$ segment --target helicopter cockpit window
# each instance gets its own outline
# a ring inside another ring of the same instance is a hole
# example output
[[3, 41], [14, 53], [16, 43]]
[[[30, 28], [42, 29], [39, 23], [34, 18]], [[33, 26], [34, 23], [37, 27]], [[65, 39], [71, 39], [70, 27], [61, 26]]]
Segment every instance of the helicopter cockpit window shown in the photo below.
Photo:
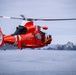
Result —
[[27, 28], [23, 27], [25, 26], [20, 26], [20, 24], [16, 29], [16, 31], [11, 35], [16, 35], [25, 34], [27, 32]]

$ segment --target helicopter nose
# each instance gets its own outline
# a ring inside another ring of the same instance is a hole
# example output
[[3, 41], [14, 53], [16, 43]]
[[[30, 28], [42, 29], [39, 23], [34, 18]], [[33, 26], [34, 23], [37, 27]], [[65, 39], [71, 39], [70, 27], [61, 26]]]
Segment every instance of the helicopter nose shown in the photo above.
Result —
[[51, 38], [51, 35], [49, 35], [49, 38]]
[[47, 41], [48, 39], [47, 44], [50, 44], [52, 40], [52, 36], [50, 35], [48, 36], [47, 37]]

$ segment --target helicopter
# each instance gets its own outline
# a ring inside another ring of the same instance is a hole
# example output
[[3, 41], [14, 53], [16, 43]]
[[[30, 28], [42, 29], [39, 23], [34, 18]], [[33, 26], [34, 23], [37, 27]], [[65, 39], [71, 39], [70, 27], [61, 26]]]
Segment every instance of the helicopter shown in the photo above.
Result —
[[76, 18], [72, 18], [62, 19], [41, 19], [29, 18], [25, 18], [25, 16], [23, 15], [21, 15], [21, 18], [11, 17], [4, 16], [0, 16], [0, 18], [16, 19], [20, 20], [24, 21], [22, 20], [26, 21], [24, 20], [29, 21], [23, 25], [25, 26], [18, 25], [20, 26], [16, 27], [16, 31], [12, 34], [6, 35], [3, 34], [1, 28], [0, 29], [0, 46], [1, 46], [7, 43], [10, 44], [11, 44], [18, 47], [18, 49], [22, 50], [24, 48], [39, 48], [44, 47], [51, 43], [52, 41], [52, 36], [50, 35], [46, 35], [46, 33], [42, 31], [41, 32], [41, 28], [45, 30], [49, 29], [48, 28], [47, 26], [42, 26], [36, 25], [35, 26], [34, 21], [59, 21], [72, 20], [76, 20]]

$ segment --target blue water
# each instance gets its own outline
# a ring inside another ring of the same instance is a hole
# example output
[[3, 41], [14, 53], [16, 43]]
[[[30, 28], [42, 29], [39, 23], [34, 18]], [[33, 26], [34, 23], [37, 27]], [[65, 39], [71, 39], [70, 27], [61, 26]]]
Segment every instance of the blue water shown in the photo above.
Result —
[[22, 51], [18, 50], [9, 50], [3, 51], [4, 50], [0, 51], [0, 75], [76, 75], [76, 51], [67, 51], [63, 50], [65, 51], [61, 51], [55, 50], [57, 51], [53, 50], [20, 50]]

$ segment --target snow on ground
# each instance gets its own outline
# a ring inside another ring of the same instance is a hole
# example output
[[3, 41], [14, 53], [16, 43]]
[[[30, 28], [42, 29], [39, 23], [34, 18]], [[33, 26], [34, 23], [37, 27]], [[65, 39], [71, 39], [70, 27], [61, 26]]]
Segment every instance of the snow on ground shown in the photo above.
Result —
[[58, 50], [60, 51], [56, 50], [57, 51], [53, 50], [28, 50], [24, 49], [26, 50], [5, 50], [7, 51], [0, 50], [0, 75], [76, 75], [76, 51], [62, 51]]

